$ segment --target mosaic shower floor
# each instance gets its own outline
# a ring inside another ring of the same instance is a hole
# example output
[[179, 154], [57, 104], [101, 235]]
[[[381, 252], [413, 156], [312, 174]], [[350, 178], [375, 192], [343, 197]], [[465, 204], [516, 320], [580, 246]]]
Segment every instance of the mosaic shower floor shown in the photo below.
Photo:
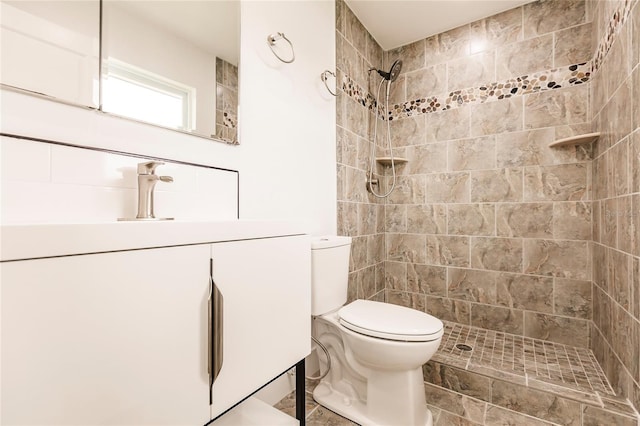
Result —
[[[432, 362], [463, 369], [471, 373], [508, 381], [581, 402], [584, 417], [588, 411], [591, 417], [585, 417], [579, 424], [583, 425], [608, 424], [625, 425], [640, 425], [635, 419], [636, 414], [627, 402], [616, 397], [601, 368], [590, 350], [453, 323], [444, 322], [445, 328], [440, 347], [432, 358]], [[439, 407], [429, 405], [434, 417], [434, 426], [514, 424], [549, 426], [557, 424], [478, 400], [477, 404], [484, 405], [486, 421], [474, 422], [445, 407], [450, 401]], [[306, 425], [311, 426], [356, 426], [358, 425], [319, 405], [313, 400], [312, 391], [318, 381], [306, 380]], [[295, 412], [295, 392], [294, 391], [275, 406], [293, 416]], [[499, 413], [500, 423], [488, 419], [489, 412]], [[620, 417], [610, 417], [612, 412]], [[597, 417], [603, 413], [605, 417]]]
[[469, 370], [481, 370], [484, 374], [501, 376], [510, 375], [522, 377], [529, 385], [538, 381], [554, 386], [571, 389], [588, 394], [615, 395], [593, 353], [587, 349], [568, 346], [556, 343], [453, 323], [445, 323], [445, 330], [440, 348], [431, 360]]

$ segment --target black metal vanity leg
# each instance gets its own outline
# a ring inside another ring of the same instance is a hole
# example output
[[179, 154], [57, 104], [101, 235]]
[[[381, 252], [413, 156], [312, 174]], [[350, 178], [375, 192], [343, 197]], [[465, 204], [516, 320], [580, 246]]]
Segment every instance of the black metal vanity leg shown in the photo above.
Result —
[[299, 421], [301, 426], [305, 426], [306, 419], [305, 400], [305, 360], [303, 359], [296, 364], [295, 376], [296, 378], [296, 417]]

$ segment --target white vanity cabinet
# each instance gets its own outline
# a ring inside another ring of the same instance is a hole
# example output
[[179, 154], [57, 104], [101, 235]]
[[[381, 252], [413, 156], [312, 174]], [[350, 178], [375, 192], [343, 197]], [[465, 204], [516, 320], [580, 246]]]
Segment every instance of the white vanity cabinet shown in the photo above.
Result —
[[[0, 268], [1, 368], [0, 423], [4, 425], [35, 424], [58, 425], [204, 425], [304, 358], [309, 351], [309, 240], [304, 234], [228, 241], [204, 243], [154, 248], [139, 247], [94, 254], [77, 253], [56, 257], [16, 260], [3, 258]], [[214, 284], [222, 296], [222, 323], [216, 336], [209, 305], [209, 296]], [[211, 355], [217, 337], [222, 356], [221, 370], [210, 387]]]

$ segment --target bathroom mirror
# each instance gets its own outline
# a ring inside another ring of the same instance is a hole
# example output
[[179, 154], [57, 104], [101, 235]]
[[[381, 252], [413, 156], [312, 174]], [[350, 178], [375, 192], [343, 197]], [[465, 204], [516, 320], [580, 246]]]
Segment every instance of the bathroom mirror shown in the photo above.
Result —
[[57, 0], [41, 1], [15, 1], [1, 0], [0, 5], [0, 50], [2, 54], [0, 70], [0, 81], [4, 87], [25, 90], [33, 94], [42, 95], [67, 103], [94, 108], [98, 108], [99, 61], [100, 0], [74, 1]]
[[101, 74], [101, 109], [108, 113], [233, 144], [238, 144], [237, 129], [239, 36], [239, 1], [209, 0], [205, 1], [102, 0]]

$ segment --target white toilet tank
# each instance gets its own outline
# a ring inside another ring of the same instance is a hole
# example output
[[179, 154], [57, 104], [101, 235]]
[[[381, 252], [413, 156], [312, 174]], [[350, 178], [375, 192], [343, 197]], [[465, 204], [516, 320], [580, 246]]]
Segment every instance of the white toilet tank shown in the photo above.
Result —
[[340, 307], [346, 303], [347, 299], [348, 278], [351, 237], [338, 236], [314, 237], [311, 242], [312, 257], [311, 261], [312, 269], [312, 280], [311, 284], [312, 296], [311, 314], [315, 316], [324, 314]]

